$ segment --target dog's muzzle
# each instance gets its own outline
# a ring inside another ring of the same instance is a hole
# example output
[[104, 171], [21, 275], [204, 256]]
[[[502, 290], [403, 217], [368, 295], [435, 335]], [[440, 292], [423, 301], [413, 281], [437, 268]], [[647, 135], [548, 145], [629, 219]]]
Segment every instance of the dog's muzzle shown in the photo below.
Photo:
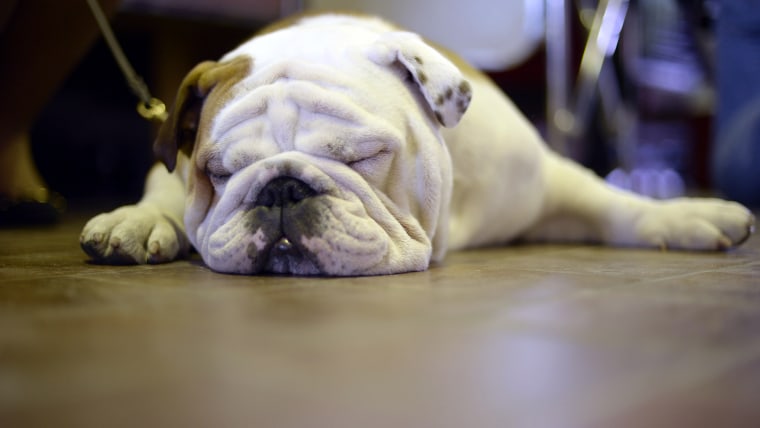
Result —
[[301, 245], [301, 238], [314, 233], [315, 221], [315, 213], [310, 200], [319, 194], [310, 186], [301, 180], [291, 177], [277, 177], [268, 182], [261, 190], [250, 208], [251, 217], [251, 227], [257, 229], [264, 227], [269, 243], [263, 251], [255, 246], [249, 247], [248, 255], [261, 272], [288, 273], [300, 271], [307, 267], [311, 270], [318, 270], [308, 250]]

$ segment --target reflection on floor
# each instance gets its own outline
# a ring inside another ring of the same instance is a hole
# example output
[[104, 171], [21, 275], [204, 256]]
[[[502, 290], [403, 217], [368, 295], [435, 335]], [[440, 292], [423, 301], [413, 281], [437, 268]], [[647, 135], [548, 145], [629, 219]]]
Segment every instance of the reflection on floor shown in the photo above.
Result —
[[760, 237], [754, 236], [744, 247], [725, 253], [679, 253], [568, 246], [528, 246], [455, 253], [427, 272], [381, 277], [346, 279], [230, 276], [210, 272], [197, 259], [161, 266], [109, 267], [88, 264], [76, 241], [84, 219], [75, 216], [51, 230], [0, 230], [0, 418], [3, 426], [112, 427], [158, 426], [341, 427], [756, 427], [760, 416]]

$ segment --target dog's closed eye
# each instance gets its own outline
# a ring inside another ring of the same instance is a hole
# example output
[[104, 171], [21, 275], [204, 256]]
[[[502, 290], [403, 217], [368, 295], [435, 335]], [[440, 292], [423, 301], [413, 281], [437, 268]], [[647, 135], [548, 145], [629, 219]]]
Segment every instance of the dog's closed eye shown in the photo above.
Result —
[[211, 183], [215, 187], [217, 187], [225, 185], [232, 175], [231, 173], [223, 169], [219, 168], [210, 168], [208, 165], [205, 169], [205, 173], [208, 177]]
[[387, 150], [382, 150], [377, 153], [367, 157], [348, 162], [347, 165], [361, 174], [373, 173], [380, 169], [379, 166], [391, 158], [391, 152]]

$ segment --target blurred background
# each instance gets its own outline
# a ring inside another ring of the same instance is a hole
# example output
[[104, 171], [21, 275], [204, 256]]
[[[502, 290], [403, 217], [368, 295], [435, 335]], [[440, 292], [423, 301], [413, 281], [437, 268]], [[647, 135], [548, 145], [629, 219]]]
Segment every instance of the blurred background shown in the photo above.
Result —
[[[156, 96], [170, 103], [184, 74], [198, 61], [217, 58], [263, 26], [279, 18], [303, 10], [356, 10], [379, 14], [453, 49], [489, 74], [544, 134], [553, 148], [585, 164], [616, 185], [656, 197], [667, 197], [690, 193], [717, 193], [755, 206], [760, 205], [760, 163], [754, 110], [741, 112], [760, 92], [754, 91], [753, 66], [760, 76], [758, 43], [734, 41], [758, 38], [758, 21], [745, 1], [651, 0], [471, 0], [465, 3], [457, 0], [124, 0], [112, 20], [115, 32], [138, 73], [142, 75]], [[150, 146], [155, 129], [135, 113], [136, 101], [102, 39], [94, 45], [37, 119], [32, 132], [33, 152], [39, 168], [51, 187], [75, 203], [113, 204], [135, 201], [141, 193], [143, 177], [152, 162]], [[721, 63], [736, 73], [743, 59], [752, 59], [744, 79], [721, 70]], [[735, 95], [729, 100], [720, 99], [732, 84]], [[721, 151], [721, 140], [726, 138], [734, 145]], [[723, 19], [742, 19], [724, 24]], [[733, 52], [720, 44], [735, 46]]]

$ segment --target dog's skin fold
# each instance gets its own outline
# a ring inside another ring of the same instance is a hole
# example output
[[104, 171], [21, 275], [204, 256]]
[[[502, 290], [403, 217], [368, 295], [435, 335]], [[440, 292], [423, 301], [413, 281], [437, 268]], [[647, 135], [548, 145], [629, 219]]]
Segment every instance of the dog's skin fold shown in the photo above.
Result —
[[739, 204], [713, 199], [679, 199], [659, 202], [613, 188], [581, 166], [552, 152], [529, 122], [488, 78], [448, 53], [377, 18], [337, 15], [294, 18], [237, 47], [218, 61], [201, 62], [184, 78], [171, 114], [153, 147], [160, 162], [149, 174], [141, 202], [95, 217], [85, 226], [80, 239], [83, 249], [98, 263], [163, 263], [185, 256], [192, 244], [213, 271], [244, 274], [279, 273], [302, 275], [378, 275], [427, 269], [431, 261], [441, 261], [448, 250], [508, 243], [516, 239], [532, 242], [579, 242], [664, 249], [723, 250], [738, 245], [750, 235], [754, 222], [751, 213]]

